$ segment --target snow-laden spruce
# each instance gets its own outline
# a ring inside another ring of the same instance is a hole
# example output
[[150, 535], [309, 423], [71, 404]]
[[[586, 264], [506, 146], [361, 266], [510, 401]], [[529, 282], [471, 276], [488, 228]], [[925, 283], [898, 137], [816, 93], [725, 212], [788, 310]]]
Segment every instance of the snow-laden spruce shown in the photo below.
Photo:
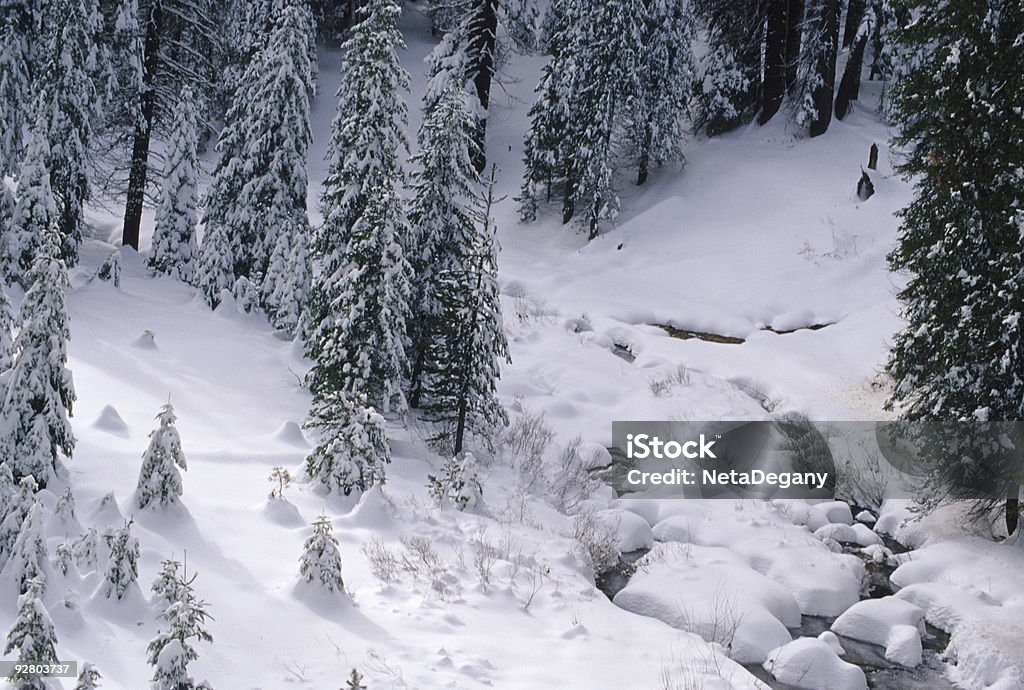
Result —
[[311, 232], [305, 214], [301, 218], [286, 220], [279, 231], [265, 276], [260, 287], [261, 302], [272, 324], [277, 328], [293, 334], [298, 333], [304, 320], [312, 282], [312, 269], [310, 253]]
[[7, 184], [3, 182], [0, 186], [0, 286], [8, 285], [13, 279], [10, 274], [10, 266], [9, 247], [13, 230], [13, 220], [16, 203], [15, 197], [11, 189]]
[[821, 135], [827, 128], [832, 115], [836, 57], [838, 48], [838, 16], [835, 3], [831, 0], [809, 0], [805, 7], [802, 42], [796, 64], [796, 84], [794, 96], [794, 121], [812, 136]]
[[105, 536], [110, 553], [101, 586], [101, 591], [104, 597], [109, 598], [113, 597], [119, 600], [123, 598], [138, 578], [138, 568], [137, 563], [140, 552], [138, 539], [132, 535], [130, 530], [132, 522], [129, 522], [122, 527]]
[[14, 654], [17, 662], [29, 665], [27, 671], [18, 674], [12, 678], [15, 687], [21, 690], [45, 690], [51, 686], [43, 673], [43, 669], [32, 669], [40, 665], [55, 664], [59, 662], [56, 650], [57, 638], [52, 620], [43, 602], [43, 585], [37, 580], [30, 580], [24, 593], [19, 596], [17, 606], [17, 617], [7, 634], [4, 655]]
[[751, 119], [758, 107], [758, 93], [761, 77], [761, 17], [756, 4], [734, 2], [730, 0], [700, 0], [694, 4], [706, 27], [708, 50], [701, 62], [701, 77], [698, 81], [693, 111], [694, 124], [711, 136], [723, 133]]
[[151, 432], [149, 445], [142, 458], [142, 464], [135, 496], [135, 503], [138, 508], [143, 509], [151, 507], [158, 508], [177, 504], [183, 490], [179, 468], [187, 471], [187, 464], [181, 445], [180, 435], [174, 425], [176, 420], [172, 404], [168, 402], [161, 409], [156, 418], [159, 424], [158, 428]]
[[411, 231], [408, 256], [413, 273], [410, 326], [411, 378], [410, 404], [419, 408], [424, 382], [424, 369], [430, 341], [438, 335], [444, 326], [441, 306], [437, 296], [439, 276], [457, 268], [473, 238], [479, 214], [475, 197], [480, 181], [472, 162], [473, 130], [475, 119], [469, 111], [468, 96], [456, 79], [448, 77], [446, 84], [437, 95], [429, 94], [424, 100], [424, 119], [418, 134], [419, 149], [411, 160], [414, 166], [410, 185], [414, 196], [409, 205], [408, 216]]
[[[39, 488], [32, 476], [25, 476], [19, 483], [17, 491], [8, 501], [0, 526], [0, 568], [4, 567], [14, 551], [16, 542], [21, 531], [22, 526], [29, 512], [36, 502], [35, 494]], [[8, 464], [4, 464], [0, 466], [6, 480]]]
[[210, 307], [217, 307], [221, 301], [222, 292], [226, 290], [230, 292], [234, 285], [235, 280], [230, 240], [227, 227], [223, 224], [213, 223], [206, 225], [198, 261], [194, 275], [194, 284]]
[[38, 116], [30, 129], [24, 157], [21, 163], [21, 172], [15, 206], [4, 246], [0, 246], [7, 283], [18, 282], [24, 289], [29, 286], [29, 274], [45, 230], [57, 216], [47, 161], [50, 156], [50, 145], [46, 136], [45, 121]]
[[6, 397], [9, 372], [14, 360], [14, 343], [13, 339], [14, 315], [11, 304], [2, 283], [2, 278], [0, 278], [0, 408], [2, 408], [3, 401]]
[[162, 560], [159, 573], [151, 586], [151, 590], [155, 596], [156, 601], [165, 608], [179, 599], [181, 587], [181, 576], [179, 572], [182, 566], [181, 562], [171, 559]]
[[167, 148], [168, 154], [160, 200], [155, 216], [151, 255], [148, 262], [149, 266], [160, 273], [174, 275], [186, 282], [191, 282], [198, 251], [196, 240], [197, 208], [197, 184], [199, 172], [197, 153], [198, 136], [194, 101], [191, 87], [185, 87], [179, 97], [170, 138]]
[[397, 51], [405, 46], [396, 24], [401, 10], [393, 0], [370, 0], [359, 8], [360, 19], [345, 47], [338, 101], [328, 152], [329, 169], [320, 203], [324, 222], [315, 235], [314, 258], [319, 267], [311, 295], [307, 355], [315, 362], [306, 379], [315, 400], [325, 401], [330, 394], [361, 395], [384, 411], [404, 411], [406, 404], [403, 388], [407, 370], [406, 327], [409, 314], [410, 268], [403, 252], [408, 230], [397, 188], [402, 178], [398, 154], [405, 148], [406, 108], [399, 92], [408, 89], [408, 75], [399, 63]]
[[337, 539], [333, 536], [331, 521], [326, 515], [320, 515], [312, 524], [313, 534], [306, 539], [300, 559], [300, 576], [303, 582], [315, 584], [326, 589], [330, 592], [343, 592], [342, 565]]
[[314, 87], [308, 46], [313, 27], [312, 15], [304, 2], [292, 1], [284, 7], [267, 41], [250, 62], [233, 97], [217, 147], [219, 156], [207, 198], [203, 225], [210, 231], [223, 226], [230, 244], [233, 276], [249, 278], [256, 285], [266, 272], [280, 231], [285, 224], [305, 219], [307, 185], [306, 168], [308, 147], [311, 139], [309, 120], [309, 100]]
[[5, 580], [16, 582], [21, 592], [26, 592], [30, 581], [37, 582], [41, 594], [45, 593], [48, 565], [48, 553], [43, 533], [43, 508], [39, 501], [35, 500], [22, 522], [21, 527], [10, 556], [0, 573]]
[[166, 629], [161, 629], [148, 645], [148, 662], [154, 669], [151, 690], [210, 690], [211, 686], [204, 681], [198, 683], [188, 674], [188, 665], [199, 657], [195, 645], [200, 642], [212, 642], [213, 638], [206, 628], [207, 622], [211, 617], [206, 611], [208, 604], [197, 598], [194, 589], [195, 573], [189, 579], [183, 574], [177, 577], [174, 599], [168, 604], [160, 616], [165, 622]]
[[43, 65], [33, 87], [39, 96], [35, 106], [45, 124], [44, 133], [51, 146], [47, 162], [57, 210], [56, 218], [61, 235], [60, 256], [68, 265], [76, 265], [82, 237], [84, 204], [90, 196], [88, 167], [94, 124], [102, 115], [103, 99], [96, 87], [97, 70], [102, 63], [98, 39], [102, 30], [102, 15], [96, 0], [53, 0], [48, 16], [51, 24]]
[[306, 470], [308, 475], [329, 492], [340, 491], [347, 496], [353, 491], [364, 491], [385, 481], [385, 465], [390, 462], [390, 451], [387, 441], [384, 419], [360, 397], [351, 398], [341, 393], [332, 392], [314, 398], [307, 427], [321, 429], [321, 440], [306, 459]]
[[24, 298], [19, 314], [20, 329], [15, 340], [16, 355], [7, 384], [7, 393], [0, 408], [0, 460], [8, 462], [16, 480], [31, 474], [42, 488], [63, 469], [60, 454], [70, 458], [75, 442], [68, 417], [75, 397], [71, 374], [67, 367], [67, 342], [70, 337], [64, 291], [69, 285], [65, 263], [58, 257], [60, 239], [55, 223], [36, 228], [43, 238], [28, 277], [30, 286]]
[[96, 690], [101, 686], [100, 681], [102, 676], [93, 664], [85, 661], [82, 665], [73, 690]]
[[466, 452], [447, 461], [443, 464], [440, 478], [433, 475], [428, 475], [428, 488], [431, 495], [438, 504], [442, 505], [447, 501], [459, 510], [470, 510], [479, 505], [482, 499], [483, 492], [476, 460], [472, 453]]
[[0, 122], [3, 126], [0, 130], [0, 179], [9, 174], [13, 176], [18, 173], [23, 152], [23, 130], [32, 119], [31, 112], [32, 97], [31, 68], [36, 63], [42, 40], [43, 15], [44, 9], [40, 3], [25, 3], [16, 8], [4, 5], [4, 13], [0, 21]]
[[452, 267], [436, 275], [431, 288], [440, 308], [437, 332], [430, 337], [424, 365], [426, 397], [423, 416], [435, 424], [435, 431], [430, 440], [452, 454], [461, 453], [468, 435], [473, 435], [489, 447], [500, 428], [508, 425], [508, 418], [497, 397], [496, 385], [500, 375], [500, 361], [510, 361], [503, 322], [497, 276], [497, 246], [496, 231], [491, 213], [494, 203], [495, 176], [492, 168], [482, 209], [471, 235], [452, 245]]

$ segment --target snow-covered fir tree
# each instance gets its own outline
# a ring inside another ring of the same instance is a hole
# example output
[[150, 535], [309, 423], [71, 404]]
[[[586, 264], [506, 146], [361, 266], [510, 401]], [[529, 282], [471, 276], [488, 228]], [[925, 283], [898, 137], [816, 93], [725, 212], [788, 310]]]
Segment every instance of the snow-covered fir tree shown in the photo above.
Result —
[[187, 464], [181, 445], [180, 436], [175, 426], [176, 417], [172, 406], [170, 402], [163, 406], [156, 418], [159, 424], [158, 428], [151, 432], [149, 445], [144, 454], [135, 496], [135, 502], [138, 508], [143, 509], [151, 507], [158, 508], [176, 504], [182, 493], [182, 483], [179, 468], [187, 471]]
[[266, 273], [260, 287], [261, 301], [274, 327], [295, 334], [303, 320], [308, 302], [312, 279], [312, 270], [310, 252], [311, 231], [304, 216], [286, 221], [278, 233], [276, 242]]
[[8, 250], [11, 240], [13, 229], [13, 218], [16, 205], [16, 200], [9, 186], [5, 183], [0, 185], [0, 286], [8, 285], [12, 279], [10, 275], [10, 259]]
[[808, 0], [805, 5], [801, 49], [796, 62], [797, 79], [794, 96], [794, 121], [812, 136], [817, 136], [826, 132], [832, 116], [836, 58], [838, 49], [838, 39], [839, 5], [838, 0]]
[[43, 534], [43, 507], [36, 499], [25, 517], [9, 558], [3, 568], [3, 577], [18, 584], [21, 592], [27, 591], [28, 583], [33, 580], [38, 583], [40, 593], [44, 593], [47, 577], [48, 552]]
[[45, 134], [50, 146], [47, 163], [56, 206], [56, 218], [61, 234], [60, 256], [69, 266], [77, 263], [79, 246], [82, 240], [83, 208], [90, 195], [88, 168], [94, 121], [101, 117], [103, 102], [95, 81], [101, 58], [97, 39], [102, 30], [102, 17], [96, 0], [53, 0], [47, 15], [50, 25], [45, 61], [35, 87], [40, 96], [36, 108], [45, 122]]
[[198, 251], [196, 239], [197, 207], [197, 184], [199, 169], [197, 154], [197, 141], [198, 135], [193, 95], [190, 87], [185, 87], [180, 95], [170, 138], [167, 149], [168, 153], [159, 205], [156, 210], [151, 255], [148, 262], [150, 267], [161, 273], [174, 275], [186, 282], [191, 282]]
[[[1024, 190], [1020, 182], [1024, 161], [1024, 119], [1005, 115], [1018, 109], [1024, 97], [1020, 66], [1024, 60], [1024, 6], [993, 0], [973, 3], [910, 3], [915, 20], [894, 34], [897, 41], [914, 58], [892, 91], [892, 110], [899, 129], [894, 144], [906, 154], [897, 169], [914, 182], [914, 200], [900, 212], [901, 226], [897, 246], [889, 257], [892, 269], [906, 272], [910, 278], [899, 294], [907, 326], [895, 339], [887, 369], [896, 383], [890, 404], [912, 420], [1010, 421], [1024, 419], [1024, 274]], [[975, 498], [980, 512], [1005, 506], [1008, 531], [1016, 529], [1021, 469], [1017, 461], [989, 463], [976, 455], [971, 463], [955, 443], [942, 443], [922, 454], [932, 458], [924, 502], [928, 507], [948, 498]]]
[[318, 230], [314, 246], [314, 260], [321, 266], [311, 293], [307, 354], [316, 362], [306, 378], [319, 410], [332, 394], [362, 395], [385, 411], [405, 409], [403, 386], [407, 368], [406, 333], [410, 292], [410, 268], [402, 252], [408, 230], [396, 188], [402, 177], [398, 156], [405, 147], [406, 108], [399, 92], [407, 89], [408, 75], [399, 64], [397, 51], [405, 46], [396, 25], [400, 10], [394, 0], [369, 0], [358, 9], [361, 17], [345, 47], [337, 109], [328, 152], [329, 168], [321, 201], [324, 223]]
[[345, 690], [367, 690], [367, 686], [362, 684], [363, 679], [362, 675], [358, 673], [357, 669], [353, 668], [346, 682]]
[[93, 571], [97, 568], [98, 562], [99, 537], [95, 529], [90, 527], [84, 531], [76, 541], [72, 544], [72, 552], [74, 556], [76, 565], [84, 572], [89, 572]]
[[728, 131], [752, 119], [757, 109], [760, 81], [763, 16], [759, 3], [737, 2], [730, 0], [696, 0], [693, 7], [705, 24], [708, 50], [702, 60], [693, 113], [694, 124], [711, 136]]
[[306, 463], [307, 474], [330, 492], [339, 491], [347, 495], [354, 491], [364, 491], [385, 481], [385, 465], [390, 462], [390, 451], [386, 437], [384, 419], [359, 396], [352, 397], [339, 392], [329, 392], [314, 398], [307, 426], [319, 429], [322, 434], [320, 441], [307, 458]]
[[19, 690], [45, 690], [49, 687], [41, 665], [55, 664], [59, 662], [56, 650], [57, 638], [52, 620], [42, 600], [43, 594], [43, 584], [37, 580], [30, 580], [24, 593], [19, 596], [17, 616], [6, 636], [5, 655], [15, 654], [18, 662], [28, 665], [28, 670], [19, 673], [12, 678], [13, 686]]
[[425, 358], [425, 417], [437, 424], [437, 431], [431, 440], [453, 454], [461, 453], [467, 433], [477, 435], [488, 445], [496, 430], [509, 422], [497, 398], [496, 383], [500, 375], [500, 361], [510, 359], [504, 330], [497, 276], [497, 243], [494, 224], [491, 215], [494, 202], [495, 174], [493, 168], [488, 183], [483, 211], [473, 234], [452, 245], [455, 255], [452, 267], [437, 275], [434, 282], [435, 297], [440, 307], [439, 329], [430, 340]]
[[85, 661], [82, 665], [73, 690], [95, 690], [100, 688], [102, 676], [93, 664]]
[[634, 81], [627, 97], [627, 135], [630, 147], [636, 157], [637, 183], [644, 184], [651, 168], [680, 159], [683, 133], [682, 116], [688, 106], [695, 71], [692, 45], [694, 40], [695, 22], [688, 2], [680, 0], [653, 0], [642, 5], [641, 42], [643, 49], [637, 53]]
[[15, 479], [32, 474], [42, 488], [62, 467], [60, 455], [71, 456], [75, 441], [68, 419], [75, 397], [71, 374], [67, 367], [67, 342], [70, 336], [64, 290], [69, 284], [64, 262], [58, 257], [60, 239], [56, 224], [52, 223], [38, 229], [42, 234], [42, 241], [28, 276], [30, 284], [19, 313], [20, 330], [15, 340], [16, 355], [7, 384], [7, 394], [0, 409], [0, 422], [6, 430], [0, 441], [0, 459], [9, 463]]
[[[0, 568], [4, 567], [14, 551], [15, 544], [21, 531], [23, 523], [32, 507], [36, 502], [35, 494], [39, 488], [32, 476], [25, 476], [19, 483], [17, 491], [9, 500], [3, 518], [0, 522]], [[10, 467], [6, 463], [1, 466], [6, 468]]]
[[411, 175], [413, 198], [409, 204], [408, 217], [411, 230], [408, 255], [413, 274], [410, 327], [411, 382], [410, 401], [413, 407], [419, 407], [429, 343], [444, 327], [441, 306], [437, 298], [437, 283], [439, 276], [458, 267], [462, 254], [459, 249], [472, 243], [477, 217], [474, 195], [479, 182], [472, 156], [474, 118], [469, 111], [468, 96], [459, 84], [447, 79], [447, 86], [435, 98], [424, 99], [424, 119], [418, 135], [419, 149], [411, 161], [415, 167]]
[[312, 18], [305, 0], [289, 0], [285, 5], [266, 44], [252, 59], [233, 98], [218, 147], [220, 154], [213, 176], [204, 219], [205, 226], [225, 225], [231, 245], [234, 274], [258, 284], [266, 272], [279, 232], [284, 225], [305, 222], [307, 182], [306, 161], [310, 140], [309, 111], [313, 80], [309, 49], [309, 37], [314, 31]]
[[8, 283], [16, 282], [26, 289], [30, 285], [28, 275], [38, 251], [42, 236], [56, 216], [56, 212], [47, 161], [50, 157], [50, 148], [46, 133], [45, 121], [38, 116], [29, 131], [25, 153], [21, 165], [21, 172], [15, 206], [6, 238], [6, 246], [0, 247]]
[[40, 2], [30, 0], [21, 2], [6, 2], [0, 10], [0, 122], [4, 123], [0, 131], [0, 179], [6, 174], [18, 174], [23, 151], [23, 131], [32, 121], [32, 84], [41, 60], [41, 49], [45, 44], [44, 28], [45, 6]]
[[194, 284], [209, 305], [214, 308], [220, 304], [222, 291], [233, 289], [235, 281], [230, 239], [226, 225], [214, 223], [205, 227], [205, 233], [200, 249], [199, 258], [194, 274]]
[[5, 290], [0, 279], [0, 408], [2, 408], [2, 401], [6, 398], [8, 374], [14, 360], [14, 344], [13, 339], [14, 317], [12, 307]]
[[479, 504], [482, 498], [482, 487], [475, 457], [471, 453], [467, 452], [450, 459], [443, 464], [440, 476], [428, 475], [428, 487], [431, 495], [440, 506], [447, 500], [460, 511], [474, 508]]
[[208, 603], [197, 598], [194, 589], [195, 573], [191, 578], [181, 577], [178, 581], [178, 589], [174, 601], [167, 605], [161, 615], [166, 625], [148, 645], [148, 663], [155, 668], [151, 687], [155, 690], [211, 690], [206, 682], [197, 682], [189, 676], [188, 665], [199, 657], [195, 644], [202, 642], [212, 643], [213, 638], [206, 628], [207, 622], [211, 617], [207, 612]]
[[[0, 523], [2, 521], [17, 494], [17, 488], [14, 482], [10, 467], [5, 463], [0, 463]], [[2, 567], [2, 561], [0, 561], [0, 567]]]
[[106, 598], [122, 599], [133, 584], [137, 581], [138, 573], [137, 563], [139, 555], [139, 540], [130, 533], [131, 521], [108, 535], [104, 535], [110, 550], [110, 554], [101, 587], [101, 591]]
[[167, 559], [161, 562], [161, 567], [157, 577], [152, 584], [151, 590], [164, 608], [178, 600], [181, 587], [181, 563], [173, 559]]
[[332, 592], [343, 592], [342, 565], [337, 539], [333, 536], [331, 521], [326, 515], [320, 515], [312, 524], [313, 534], [306, 539], [300, 559], [300, 576], [304, 582], [316, 584]]

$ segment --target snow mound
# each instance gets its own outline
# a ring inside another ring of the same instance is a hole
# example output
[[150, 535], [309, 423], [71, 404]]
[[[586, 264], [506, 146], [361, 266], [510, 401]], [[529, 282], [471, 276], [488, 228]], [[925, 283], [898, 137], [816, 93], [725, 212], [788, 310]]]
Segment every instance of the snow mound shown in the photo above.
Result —
[[920, 634], [923, 630], [924, 610], [916, 605], [893, 596], [877, 599], [869, 599], [859, 602], [840, 615], [832, 625], [831, 630], [839, 635], [879, 645], [885, 647], [885, 656], [889, 661], [913, 668], [921, 663], [922, 646]]
[[120, 526], [124, 521], [124, 517], [119, 509], [118, 504], [113, 492], [109, 492], [97, 501], [96, 505], [92, 512], [92, 523], [99, 525], [109, 525]]
[[831, 539], [840, 543], [855, 544], [862, 546], [880, 545], [882, 542], [880, 537], [863, 524], [858, 523], [854, 525], [840, 524], [830, 524], [822, 526], [814, 532], [815, 536], [823, 539]]
[[651, 528], [645, 520], [636, 514], [620, 509], [608, 509], [597, 512], [596, 517], [603, 525], [611, 526], [617, 533], [617, 547], [619, 551], [625, 552], [635, 551], [639, 549], [648, 549], [653, 546], [654, 540]]
[[824, 688], [831, 690], [866, 690], [867, 684], [864, 672], [858, 667], [842, 660], [827, 642], [820, 639], [810, 638], [800, 638], [772, 651], [762, 666], [777, 680], [796, 688], [805, 688], [809, 690], [820, 690]]
[[155, 339], [155, 335], [151, 330], [146, 330], [130, 343], [132, 346], [140, 349], [150, 350], [154, 350], [158, 349]]
[[615, 604], [631, 612], [656, 618], [674, 627], [695, 633], [707, 640], [717, 642], [730, 649], [730, 657], [741, 663], [762, 663], [771, 650], [791, 640], [787, 627], [797, 627], [800, 622], [800, 609], [794, 597], [781, 586], [753, 570], [738, 556], [722, 548], [657, 544], [651, 552], [637, 563], [638, 571], [614, 598]]
[[118, 437], [125, 438], [129, 437], [129, 428], [116, 409], [110, 405], [104, 406], [96, 420], [93, 422], [92, 427]]
[[597, 443], [585, 442], [580, 444], [578, 451], [579, 456], [583, 463], [584, 469], [591, 470], [606, 468], [612, 464], [612, 457], [608, 450], [603, 446]]
[[296, 506], [284, 498], [269, 498], [264, 505], [263, 510], [264, 516], [270, 521], [284, 527], [297, 527], [305, 524]]
[[845, 656], [845, 650], [842, 645], [841, 642], [836, 634], [830, 631], [824, 631], [816, 638], [826, 643], [838, 656]]
[[850, 525], [854, 522], [851, 509], [848, 504], [842, 501], [827, 501], [811, 506], [806, 521], [807, 527], [813, 532], [828, 524], [841, 524]]
[[310, 445], [303, 433], [300, 425], [296, 421], [289, 420], [281, 425], [273, 434], [274, 438], [287, 444], [301, 448], [309, 448]]
[[862, 510], [854, 517], [859, 522], [871, 525], [876, 523], [877, 519], [873, 514], [866, 510]]
[[859, 600], [860, 586], [864, 571], [862, 562], [856, 556], [807, 547], [795, 547], [778, 553], [765, 574], [789, 589], [797, 600], [803, 613], [807, 615], [837, 616]]

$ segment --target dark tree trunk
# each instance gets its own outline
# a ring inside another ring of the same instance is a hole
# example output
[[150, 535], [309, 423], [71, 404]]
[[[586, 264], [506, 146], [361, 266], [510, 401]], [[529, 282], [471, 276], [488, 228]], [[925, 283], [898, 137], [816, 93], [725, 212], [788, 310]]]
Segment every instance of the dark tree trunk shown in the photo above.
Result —
[[785, 74], [785, 84], [786, 92], [790, 94], [794, 93], [796, 88], [797, 68], [797, 59], [800, 51], [804, 8], [803, 0], [788, 0], [786, 20]]
[[474, 0], [473, 10], [474, 14], [470, 24], [468, 42], [469, 72], [472, 77], [482, 114], [478, 120], [475, 135], [476, 150], [474, 151], [473, 162], [478, 173], [482, 173], [486, 166], [486, 136], [487, 116], [489, 109], [491, 87], [494, 73], [494, 59], [497, 25], [497, 0]]
[[162, 0], [153, 0], [149, 7], [149, 15], [146, 22], [146, 35], [144, 45], [142, 89], [139, 95], [141, 121], [136, 123], [130, 167], [122, 239], [122, 244], [138, 250], [141, 219], [143, 209], [147, 179], [149, 150], [156, 103], [156, 93], [153, 82], [157, 71], [160, 57], [160, 37], [163, 20]]
[[1019, 485], [1013, 485], [1007, 493], [1007, 497], [1005, 509], [1005, 519], [1008, 536], [1013, 534], [1017, 529], [1019, 522], [1020, 507], [1019, 492], [1020, 488]]
[[866, 4], [865, 0], [849, 0], [844, 29], [842, 43], [842, 48], [847, 48], [853, 44], [858, 29], [864, 16], [866, 9]]
[[789, 0], [767, 0], [766, 11], [767, 24], [764, 57], [763, 103], [759, 120], [760, 125], [767, 123], [778, 111], [781, 105], [785, 91], [787, 49], [787, 16]]
[[421, 403], [423, 371], [425, 360], [425, 353], [422, 347], [416, 354], [412, 367], [411, 378], [411, 386], [409, 402], [410, 407], [414, 409], [418, 409]]
[[835, 104], [835, 114], [837, 119], [842, 120], [848, 112], [851, 101], [858, 99], [859, 94], [860, 78], [867, 41], [867, 36], [862, 36], [855, 44], [851, 51], [837, 92]]
[[812, 138], [826, 133], [832, 117], [832, 113], [835, 79], [836, 55], [838, 47], [839, 0], [824, 0], [824, 27], [826, 47], [819, 59], [818, 70], [822, 83], [812, 94], [813, 103], [818, 115], [809, 127], [809, 134]]
[[877, 169], [878, 155], [879, 151], [877, 146], [874, 142], [869, 149], [869, 155], [868, 168], [873, 170]]

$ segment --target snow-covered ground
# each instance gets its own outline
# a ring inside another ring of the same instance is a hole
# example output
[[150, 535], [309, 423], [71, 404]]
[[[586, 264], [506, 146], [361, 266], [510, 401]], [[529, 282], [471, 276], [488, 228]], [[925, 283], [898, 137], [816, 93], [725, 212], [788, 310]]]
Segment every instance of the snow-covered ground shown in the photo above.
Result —
[[[269, 500], [271, 468], [283, 466], [299, 479], [310, 444], [299, 429], [308, 408], [301, 346], [280, 338], [262, 318], [225, 303], [214, 313], [183, 283], [149, 276], [139, 255], [123, 250], [121, 288], [92, 278], [117, 232], [117, 219], [95, 212], [95, 231], [72, 278], [70, 363], [78, 396], [73, 419], [78, 446], [68, 467], [80, 524], [49, 523], [49, 552], [85, 527], [119, 527], [129, 518], [142, 545], [138, 590], [116, 604], [96, 595], [98, 573], [52, 574], [46, 602], [56, 624], [61, 659], [96, 662], [108, 689], [136, 690], [147, 685], [146, 645], [159, 628], [148, 588], [164, 558], [186, 560], [199, 596], [211, 603], [213, 645], [201, 645], [192, 673], [217, 688], [337, 688], [356, 666], [371, 688], [575, 688], [764, 688], [741, 664], [765, 668], [793, 687], [864, 688], [864, 673], [838, 656], [831, 638], [791, 640], [803, 616], [840, 616], [835, 632], [889, 648], [895, 661], [917, 660], [921, 618], [952, 633], [949, 677], [964, 687], [1018, 688], [1024, 685], [1024, 662], [1020, 650], [1024, 551], [968, 534], [949, 518], [902, 526], [906, 505], [887, 505], [877, 525], [916, 550], [899, 557], [896, 600], [857, 605], [865, 572], [861, 558], [837, 551], [832, 537], [850, 532], [871, 543], [845, 507], [752, 502], [616, 501], [608, 488], [598, 488], [581, 508], [600, 513], [623, 551], [655, 545], [613, 603], [596, 589], [575, 521], [550, 505], [561, 449], [577, 436], [590, 445], [609, 446], [613, 419], [762, 419], [791, 410], [818, 419], [880, 419], [886, 391], [879, 375], [889, 337], [901, 325], [885, 256], [895, 242], [896, 211], [910, 199], [909, 185], [892, 175], [885, 128], [872, 111], [877, 84], [864, 84], [862, 105], [817, 140], [800, 139], [778, 116], [768, 125], [686, 144], [686, 166], [660, 170], [640, 189], [624, 177], [622, 219], [592, 243], [549, 212], [533, 225], [519, 225], [513, 200], [521, 175], [521, 139], [540, 59], [519, 57], [503, 67], [490, 127], [489, 151], [500, 170], [500, 275], [512, 360], [498, 388], [515, 424], [540, 413], [555, 435], [544, 454], [547, 471], [530, 472], [508, 448], [484, 460], [484, 505], [471, 514], [436, 508], [426, 492], [426, 479], [443, 461], [427, 449], [421, 424], [388, 423], [394, 458], [386, 486], [358, 499], [324, 495], [299, 480]], [[130, 500], [155, 413], [171, 398], [188, 461], [182, 510], [134, 511]], [[343, 556], [346, 596], [330, 596], [298, 585], [298, 558], [313, 518], [329, 515]], [[310, 199], [315, 209], [337, 79], [338, 53], [323, 51], [314, 116]], [[424, 19], [408, 4], [406, 66], [414, 75], [409, 117], [414, 132], [425, 57], [432, 44]], [[873, 199], [858, 202], [854, 189], [872, 142], [882, 150]], [[672, 338], [657, 324], [745, 339], [741, 345]], [[0, 597], [0, 629], [7, 629], [15, 613], [13, 592]], [[383, 582], [390, 556], [410, 564]]]

